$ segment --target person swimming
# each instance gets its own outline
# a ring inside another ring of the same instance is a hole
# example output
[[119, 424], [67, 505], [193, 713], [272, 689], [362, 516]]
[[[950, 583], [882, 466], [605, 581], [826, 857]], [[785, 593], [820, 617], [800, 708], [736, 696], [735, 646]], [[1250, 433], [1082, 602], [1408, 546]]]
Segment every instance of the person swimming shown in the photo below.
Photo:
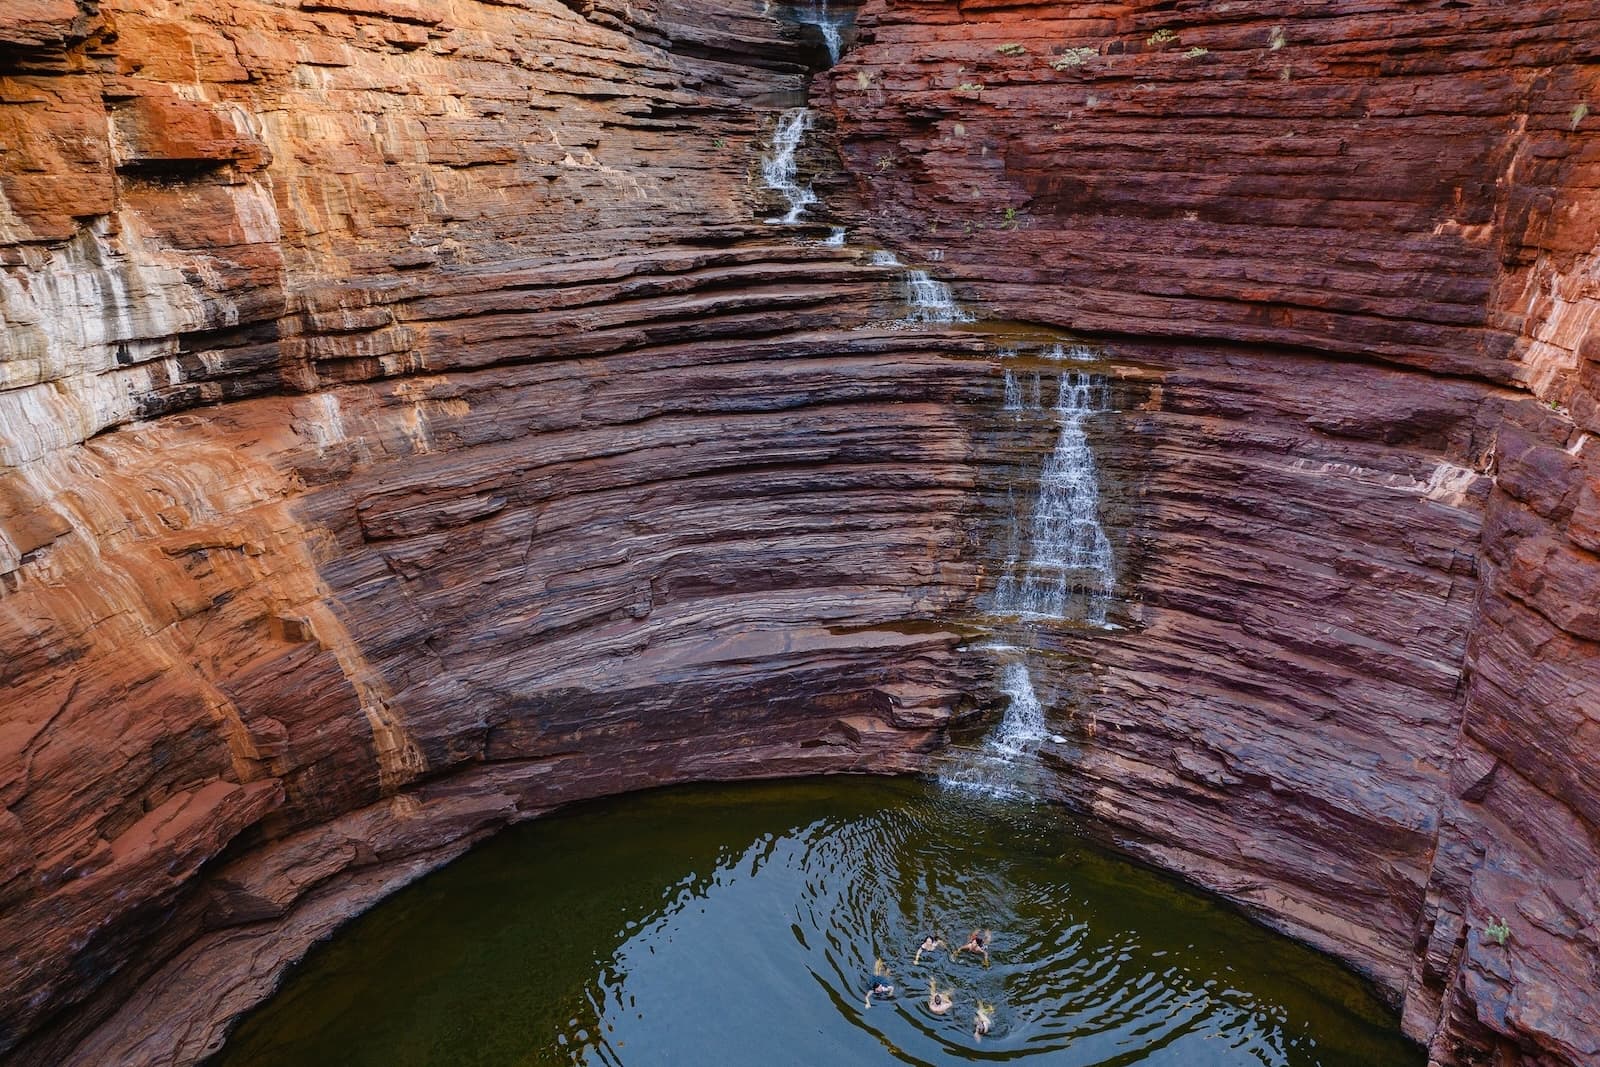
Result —
[[986, 929], [972, 931], [966, 943], [952, 953], [952, 958], [960, 953], [969, 951], [982, 956], [986, 967], [990, 963], [987, 946], [992, 937], [992, 932]]
[[928, 1004], [929, 1010], [937, 1014], [946, 1014], [953, 1006], [953, 999], [947, 994], [938, 990], [936, 980], [930, 979], [929, 986], [929, 999]]
[[890, 972], [883, 960], [880, 958], [875, 960], [872, 974], [868, 976], [867, 983], [868, 990], [865, 999], [865, 1008], [870, 1009], [872, 999], [874, 995], [884, 998], [894, 997], [894, 987], [889, 980]]
[[914, 965], [920, 964], [920, 958], [923, 953], [931, 953], [940, 948], [946, 947], [945, 942], [933, 933], [926, 936], [918, 949], [914, 958]]
[[975, 1022], [973, 1034], [975, 1040], [981, 1040], [982, 1036], [988, 1034], [992, 1026], [994, 1005], [979, 1001], [975, 1013]]

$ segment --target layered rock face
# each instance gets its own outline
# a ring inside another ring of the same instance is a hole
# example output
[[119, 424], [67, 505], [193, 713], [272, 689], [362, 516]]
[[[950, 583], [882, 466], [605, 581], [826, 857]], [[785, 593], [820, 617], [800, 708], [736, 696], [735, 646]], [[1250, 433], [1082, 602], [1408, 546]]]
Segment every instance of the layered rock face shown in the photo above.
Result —
[[[576, 798], [695, 778], [916, 768], [988, 669], [959, 645], [996, 573], [991, 538], [1019, 462], [991, 447], [999, 390], [990, 343], [976, 334], [883, 326], [901, 313], [898, 272], [764, 220], [778, 207], [754, 177], [779, 112], [804, 101], [821, 42], [777, 8], [524, 1], [248, 0], [219, 11], [181, 2], [22, 0], [0, 14], [0, 640], [0, 953], [0, 1055], [19, 1063], [193, 1063], [310, 942], [385, 893], [505, 824]], [[1117, 567], [1115, 631], [1048, 629], [1058, 797], [1105, 820], [1129, 846], [1350, 961], [1404, 1003], [1406, 1027], [1442, 1063], [1586, 1063], [1600, 1056], [1600, 834], [1589, 776], [1599, 709], [1596, 423], [1596, 47], [1600, 5], [1419, 3], [1162, 4], [874, 3], [860, 10], [854, 50], [809, 88], [820, 113], [803, 166], [840, 218], [946, 275], [997, 316], [1099, 334], [1118, 364], [1115, 415], [1093, 425]]]
[[271, 989], [280, 968], [341, 918], [496, 828], [568, 800], [675, 781], [913, 767], [964, 688], [954, 632], [935, 623], [959, 592], [968, 433], [956, 407], [985, 369], [906, 333], [838, 328], [896, 313], [895, 274], [763, 223], [773, 207], [751, 175], [777, 112], [800, 98], [810, 45], [795, 25], [704, 10], [372, 0], [203, 6], [31, 4], [0, 14], [4, 218], [0, 654], [0, 824], [0, 1052], [21, 1063], [191, 1062], [217, 1043], [227, 1018]]
[[[1600, 1011], [1591, 980], [1600, 957], [1600, 831], [1585, 767], [1594, 762], [1600, 686], [1592, 590], [1600, 572], [1587, 509], [1597, 487], [1595, 383], [1597, 144], [1588, 105], [1596, 98], [1595, 4], [1230, 4], [921, 4], [895, 1], [865, 10], [858, 47], [829, 87], [871, 222], [1006, 313], [1084, 331], [1186, 339], [1184, 345], [1133, 341], [1116, 349], [1158, 377], [1100, 449], [1122, 492], [1129, 630], [1101, 639], [1059, 641], [1075, 743], [1054, 754], [1062, 796], [1116, 826], [1136, 850], [1254, 906], [1279, 924], [1356, 962], [1404, 998], [1407, 1029], [1442, 1062], [1590, 1063], [1600, 1058]], [[1512, 931], [1503, 946], [1484, 935], [1497, 918]]]

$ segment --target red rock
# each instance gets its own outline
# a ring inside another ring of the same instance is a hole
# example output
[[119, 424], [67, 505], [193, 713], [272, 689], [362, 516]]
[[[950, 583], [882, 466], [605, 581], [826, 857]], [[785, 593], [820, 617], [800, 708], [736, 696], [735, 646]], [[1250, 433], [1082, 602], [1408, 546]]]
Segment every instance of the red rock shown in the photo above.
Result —
[[[899, 316], [898, 273], [772, 229], [752, 180], [775, 112], [801, 100], [813, 45], [769, 15], [698, 4], [457, 5], [448, 19], [412, 0], [251, 1], [205, 11], [23, 0], [0, 21], [0, 687], [0, 1055], [23, 1064], [196, 1063], [311, 943], [392, 890], [504, 826], [573, 800], [683, 780], [912, 769], [992, 690], [982, 658], [961, 651], [1011, 489], [1041, 447], [995, 419], [1000, 383], [980, 335], [866, 327]], [[822, 113], [802, 161], [853, 235], [932, 266], [985, 311], [1105, 335], [1117, 412], [1091, 421], [1119, 574], [1115, 632], [1047, 632], [1056, 798], [1092, 814], [1131, 850], [1220, 892], [1374, 977], [1439, 1064], [1594, 1062], [1600, 803], [1587, 771], [1597, 750], [1600, 481], [1593, 468], [1599, 147], [1577, 102], [1594, 99], [1600, 4], [1542, 2], [1464, 7], [1293, 2], [1265, 14], [1204, 4], [872, 3], [861, 9], [857, 48], [811, 88]], [[1482, 937], [1493, 916], [1513, 929], [1505, 947]]]

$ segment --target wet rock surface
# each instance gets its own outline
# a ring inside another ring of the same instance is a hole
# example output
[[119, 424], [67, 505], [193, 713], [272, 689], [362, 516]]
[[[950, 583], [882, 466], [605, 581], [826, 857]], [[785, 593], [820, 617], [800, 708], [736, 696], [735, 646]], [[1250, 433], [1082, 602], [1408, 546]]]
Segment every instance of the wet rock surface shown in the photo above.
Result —
[[[996, 437], [1001, 390], [992, 342], [935, 322], [904, 328], [900, 269], [762, 220], [783, 209], [758, 178], [779, 115], [805, 101], [817, 30], [761, 11], [706, 4], [303, 2], [195, 5], [22, 0], [0, 19], [0, 928], [0, 1057], [18, 1063], [194, 1063], [310, 943], [392, 889], [503, 826], [570, 800], [680, 780], [913, 769], [992, 680], [962, 643], [997, 570], [990, 534], [1038, 448]], [[816, 115], [799, 163], [827, 212], [933, 271], [994, 316], [1106, 335], [1114, 410], [1089, 424], [1117, 577], [1111, 629], [1048, 633], [1051, 791], [1103, 819], [1124, 843], [1370, 973], [1439, 1062], [1587, 1063], [1600, 1056], [1593, 974], [1600, 955], [1600, 808], [1591, 779], [1600, 688], [1597, 286], [1596, 4], [1288, 3], [1269, 16], [1215, 4], [912, 4], [866, 4], [841, 64], [810, 86]]]

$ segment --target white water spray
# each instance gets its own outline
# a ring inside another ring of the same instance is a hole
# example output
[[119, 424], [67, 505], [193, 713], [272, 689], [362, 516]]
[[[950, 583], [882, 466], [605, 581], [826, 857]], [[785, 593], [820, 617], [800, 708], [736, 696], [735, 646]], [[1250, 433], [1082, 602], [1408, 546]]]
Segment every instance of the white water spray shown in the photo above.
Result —
[[909, 309], [907, 321], [918, 324], [943, 325], [957, 323], [969, 323], [975, 321], [975, 316], [955, 302], [951, 287], [933, 278], [924, 270], [911, 269], [906, 272], [904, 281], [905, 299]]
[[[1026, 541], [1008, 562], [994, 595], [993, 607], [997, 613], [1025, 618], [1076, 620], [1103, 627], [1115, 581], [1114, 560], [1109, 540], [1100, 522], [1098, 470], [1085, 430], [1085, 419], [1105, 407], [1105, 383], [1103, 377], [1083, 372], [1069, 372], [1061, 375], [1054, 415], [1058, 425], [1057, 441], [1043, 468]], [[1006, 408], [1011, 411], [1012, 390], [1008, 382]]]
[[1010, 369], [1006, 369], [1004, 373], [1004, 392], [1003, 411], [1019, 414], [1024, 410], [1021, 385], [1015, 373]]
[[946, 787], [1003, 798], [1022, 799], [1028, 796], [1036, 764], [1029, 758], [1044, 741], [1064, 741], [1047, 733], [1043, 705], [1038, 698], [1027, 662], [1013, 661], [1005, 664], [1000, 675], [1000, 689], [1010, 700], [1000, 722], [977, 749], [955, 751], [940, 773], [939, 782]]
[[842, 31], [848, 20], [844, 16], [831, 11], [826, 0], [814, 0], [800, 6], [797, 10], [797, 18], [800, 23], [815, 26], [819, 31], [827, 48], [832, 63], [837, 64], [841, 58], [843, 47]]
[[762, 175], [767, 186], [782, 195], [789, 205], [789, 210], [783, 217], [767, 220], [774, 223], [793, 224], [799, 222], [806, 209], [818, 200], [809, 184], [801, 184], [798, 177], [796, 154], [810, 125], [811, 113], [808, 108], [801, 107], [785, 111], [780, 117], [774, 132], [771, 153], [762, 159]]

